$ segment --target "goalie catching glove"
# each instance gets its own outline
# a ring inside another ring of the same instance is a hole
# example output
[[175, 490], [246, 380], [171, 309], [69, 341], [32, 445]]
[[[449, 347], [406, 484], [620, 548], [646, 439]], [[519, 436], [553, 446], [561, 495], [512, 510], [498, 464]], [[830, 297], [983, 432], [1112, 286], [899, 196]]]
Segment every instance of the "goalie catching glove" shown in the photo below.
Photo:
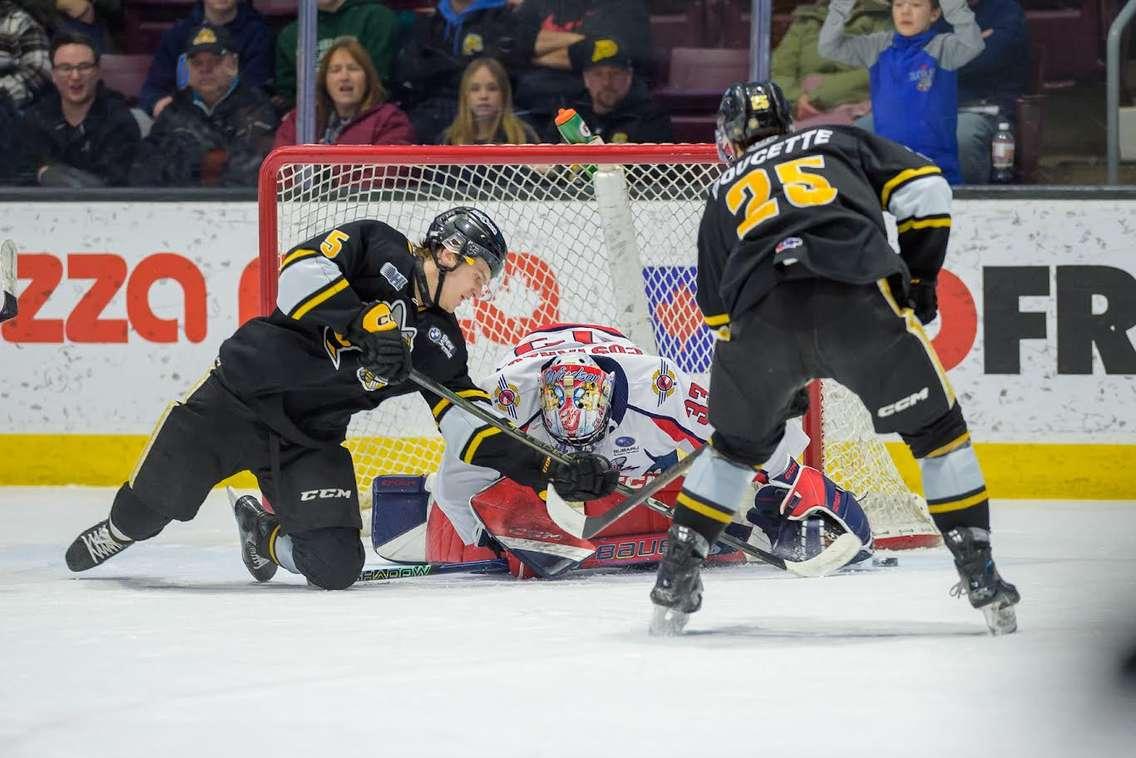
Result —
[[612, 493], [619, 482], [619, 473], [605, 457], [591, 453], [579, 452], [568, 455], [567, 463], [560, 463], [547, 456], [541, 469], [547, 480], [566, 501], [586, 501], [600, 498]]
[[365, 307], [348, 327], [346, 337], [351, 344], [359, 348], [362, 354], [359, 363], [388, 385], [403, 383], [408, 377], [412, 367], [411, 348], [404, 339], [398, 323], [392, 316], [389, 305], [380, 302]]

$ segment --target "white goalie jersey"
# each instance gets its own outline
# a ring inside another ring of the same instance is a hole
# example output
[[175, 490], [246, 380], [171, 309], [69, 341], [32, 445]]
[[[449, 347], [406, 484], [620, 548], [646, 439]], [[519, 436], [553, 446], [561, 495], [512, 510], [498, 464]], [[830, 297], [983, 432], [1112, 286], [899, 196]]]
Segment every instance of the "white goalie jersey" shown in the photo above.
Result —
[[[581, 353], [589, 355], [605, 372], [616, 376], [606, 434], [588, 449], [610, 460], [627, 486], [639, 487], [705, 442], [711, 435], [707, 409], [708, 391], [667, 358], [648, 354], [614, 328], [583, 324], [557, 324], [530, 333], [502, 357], [493, 374], [480, 384], [490, 396], [494, 412], [543, 442], [569, 453], [572, 449], [551, 438], [541, 420], [540, 368], [555, 357]], [[501, 477], [497, 471], [463, 462], [458, 455], [459, 446], [452, 444], [446, 423], [441, 430], [448, 443], [432, 487], [432, 495], [467, 545], [476, 543], [481, 526], [469, 506], [471, 497]], [[781, 447], [786, 456], [800, 452], [809, 441], [797, 424], [790, 423]]]

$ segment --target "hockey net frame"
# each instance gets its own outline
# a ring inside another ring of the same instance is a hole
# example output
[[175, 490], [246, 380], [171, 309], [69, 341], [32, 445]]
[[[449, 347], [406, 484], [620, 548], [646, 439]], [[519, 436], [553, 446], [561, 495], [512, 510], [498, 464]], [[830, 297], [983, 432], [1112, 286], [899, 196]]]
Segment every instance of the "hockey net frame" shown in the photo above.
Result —
[[[721, 171], [713, 145], [676, 145], [374, 146], [292, 146], [273, 151], [262, 164], [259, 181], [261, 311], [267, 315], [275, 306], [278, 262], [286, 249], [337, 224], [363, 217], [383, 219], [417, 242], [433, 215], [445, 207], [467, 203], [485, 208], [501, 224], [512, 251], [505, 275], [530, 286], [536, 269], [552, 271], [557, 283], [567, 275], [576, 307], [567, 306], [567, 289], [560, 304], [568, 313], [547, 309], [545, 300], [532, 307], [528, 323], [546, 320], [613, 324], [646, 349], [667, 355], [695, 374], [708, 371], [710, 335], [691, 311], [696, 237], [705, 189]], [[878, 549], [904, 549], [936, 545], [940, 541], [922, 498], [907, 488], [883, 442], [872, 431], [870, 415], [853, 394], [827, 379], [810, 387], [812, 406], [804, 425], [813, 441], [804, 458], [858, 496], [872, 518]], [[355, 415], [347, 442], [356, 464], [361, 504], [368, 509], [371, 478], [382, 473], [430, 473], [441, 452], [440, 436], [423, 431], [420, 400], [413, 396], [386, 402], [375, 412]], [[505, 311], [464, 307], [459, 312], [471, 341], [470, 368], [474, 381], [481, 381], [515, 336], [516, 329], [495, 327], [484, 314]], [[700, 353], [695, 365], [672, 353], [693, 344]], [[595, 299], [588, 282], [607, 281], [604, 299]], [[472, 344], [478, 338], [495, 348], [492, 357]], [[391, 433], [396, 426], [417, 428], [406, 436]], [[679, 343], [669, 337], [677, 327], [685, 336]], [[528, 308], [512, 291], [512, 307]], [[660, 254], [657, 233], [670, 245]], [[642, 287], [618, 286], [642, 278]], [[390, 421], [376, 420], [390, 406]], [[533, 264], [516, 269], [518, 259]], [[580, 255], [564, 255], [575, 246]]]

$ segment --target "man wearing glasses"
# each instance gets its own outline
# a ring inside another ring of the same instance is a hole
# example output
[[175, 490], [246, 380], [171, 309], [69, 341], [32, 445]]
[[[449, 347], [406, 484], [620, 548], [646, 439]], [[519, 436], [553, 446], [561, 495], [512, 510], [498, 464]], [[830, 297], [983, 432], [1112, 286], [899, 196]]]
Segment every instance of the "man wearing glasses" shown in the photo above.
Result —
[[55, 37], [51, 49], [53, 89], [25, 113], [20, 138], [23, 160], [20, 179], [23, 184], [74, 188], [125, 185], [130, 166], [141, 139], [139, 128], [122, 96], [102, 85], [99, 70], [99, 56], [89, 39], [76, 33], [64, 32]]

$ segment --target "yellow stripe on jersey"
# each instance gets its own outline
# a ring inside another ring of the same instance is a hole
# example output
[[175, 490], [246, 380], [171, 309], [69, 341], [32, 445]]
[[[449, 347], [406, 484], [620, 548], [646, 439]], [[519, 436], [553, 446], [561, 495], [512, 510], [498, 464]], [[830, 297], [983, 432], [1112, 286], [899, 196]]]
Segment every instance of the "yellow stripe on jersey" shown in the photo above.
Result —
[[937, 166], [931, 165], [915, 169], [907, 169], [901, 172], [884, 184], [881, 193], [881, 206], [887, 210], [892, 193], [901, 185], [909, 181], [922, 176], [941, 174], [941, 170]]
[[956, 395], [938, 356], [918, 319], [911, 308], [901, 307], [896, 300], [886, 279], [879, 279], [877, 284], [881, 292], [896, 315], [904, 319], [906, 330], [918, 338], [932, 361], [937, 375], [946, 397], [949, 405], [953, 405], [956, 401]]
[[932, 458], [944, 456], [962, 447], [966, 444], [970, 442], [970, 432], [966, 432], [953, 440], [942, 446], [933, 450], [924, 457], [928, 458]]
[[299, 248], [289, 254], [281, 261], [280, 268], [281, 271], [293, 263], [299, 260], [317, 255], [315, 250]]
[[700, 501], [693, 498], [684, 491], [679, 493], [675, 500], [677, 504], [712, 520], [722, 523], [730, 523], [734, 513], [725, 511], [719, 507], [713, 504]]
[[704, 321], [708, 327], [715, 328], [729, 323], [730, 319], [729, 314], [719, 314], [715, 315], [704, 315]]
[[[485, 391], [477, 389], [458, 390], [456, 394], [460, 397], [471, 400], [484, 400], [488, 401], [492, 398]], [[432, 407], [431, 412], [437, 422], [440, 422], [442, 416], [452, 404], [450, 400], [444, 398]]]
[[988, 499], [987, 491], [984, 487], [980, 492], [955, 501], [939, 502], [928, 505], [928, 511], [932, 514], [938, 514], [957, 511], [980, 505]]
[[473, 459], [481, 443], [490, 437], [502, 433], [502, 430], [494, 426], [486, 426], [473, 434], [468, 442], [461, 452], [460, 458], [466, 463], [473, 465]]
[[929, 228], [951, 228], [951, 218], [949, 217], [935, 217], [923, 219], [912, 219], [905, 221], [897, 226], [897, 233], [901, 234], [908, 231]]
[[348, 288], [348, 283], [345, 278], [340, 277], [326, 287], [319, 291], [295, 309], [288, 315], [295, 320], [299, 320], [309, 312], [324, 302], [330, 299], [343, 290]]

